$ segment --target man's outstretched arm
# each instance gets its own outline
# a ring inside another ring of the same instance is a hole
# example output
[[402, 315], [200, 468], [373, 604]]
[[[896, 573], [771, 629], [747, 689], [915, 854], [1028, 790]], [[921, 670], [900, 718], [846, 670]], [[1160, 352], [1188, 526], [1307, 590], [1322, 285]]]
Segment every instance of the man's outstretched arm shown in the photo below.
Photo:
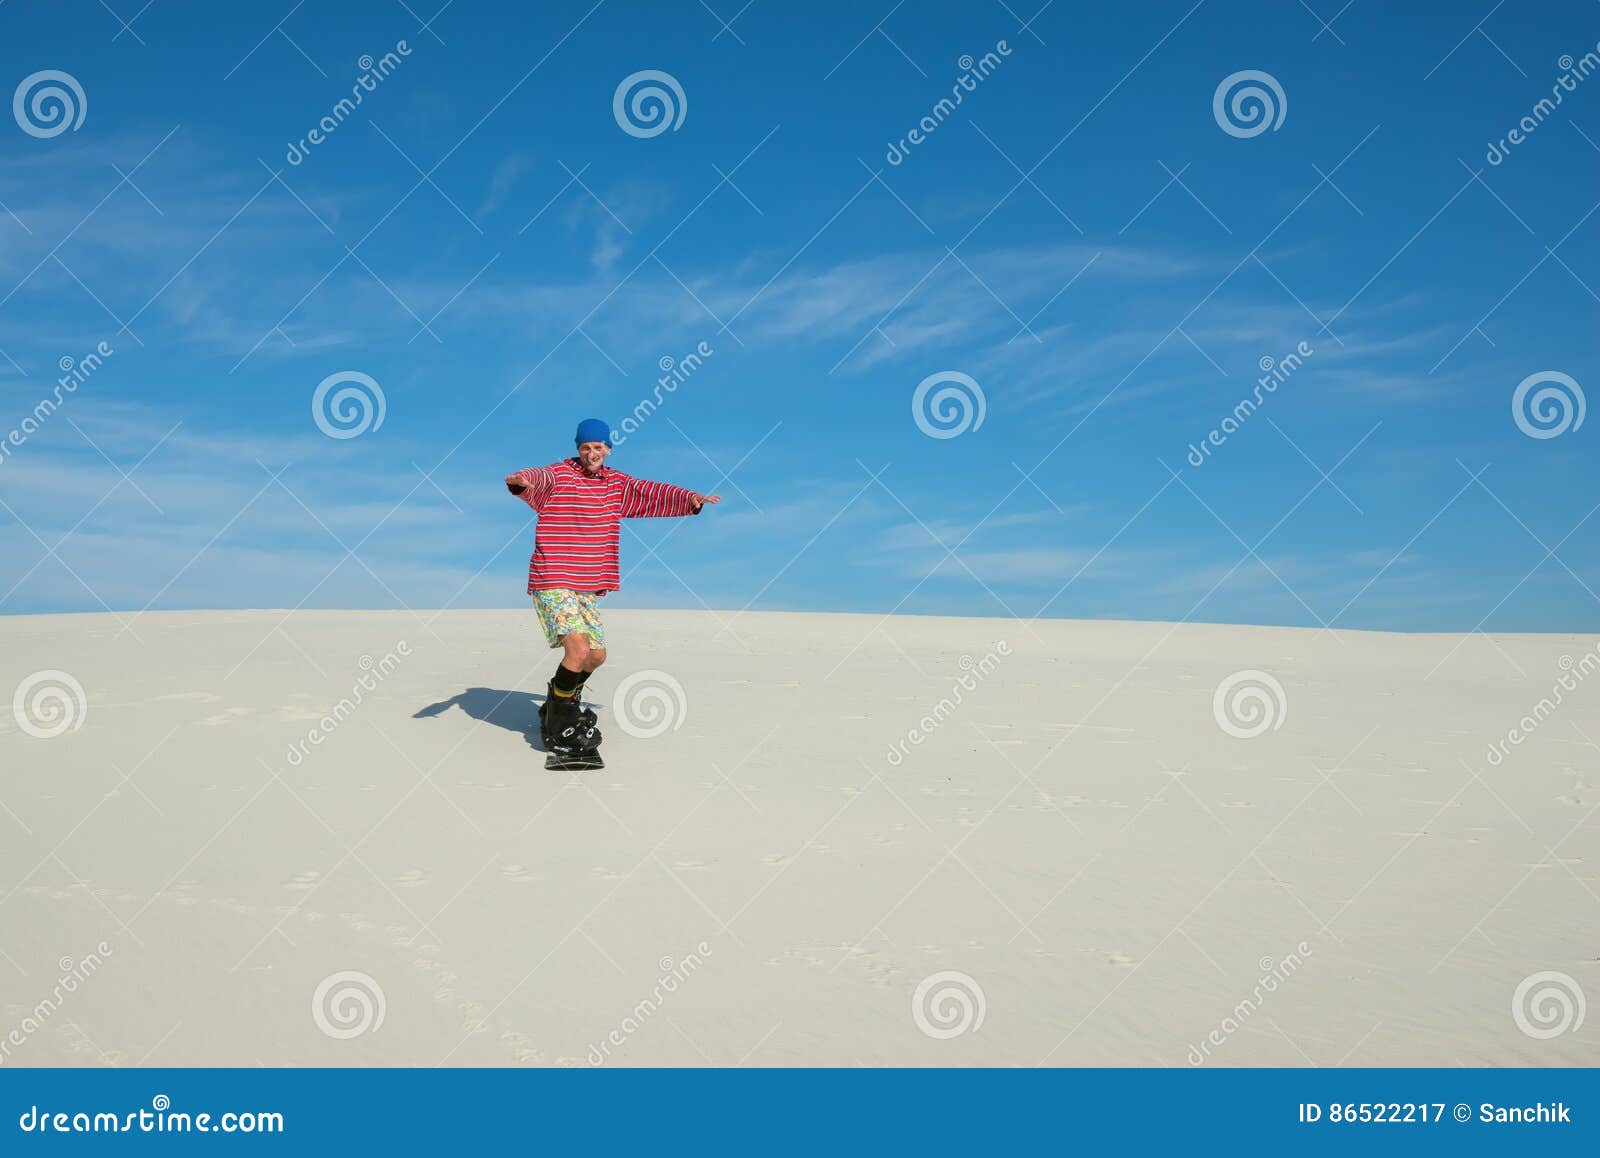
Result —
[[705, 504], [720, 503], [720, 495], [704, 495], [670, 484], [639, 479], [630, 476], [624, 487], [620, 513], [622, 517], [671, 517], [698, 514]]
[[510, 494], [519, 498], [535, 509], [548, 493], [553, 481], [547, 468], [528, 468], [506, 476], [504, 482]]

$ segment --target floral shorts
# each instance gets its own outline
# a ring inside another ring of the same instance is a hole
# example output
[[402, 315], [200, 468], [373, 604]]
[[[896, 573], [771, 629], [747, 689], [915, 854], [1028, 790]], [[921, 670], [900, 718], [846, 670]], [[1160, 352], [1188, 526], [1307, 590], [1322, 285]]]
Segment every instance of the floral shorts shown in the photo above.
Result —
[[593, 594], [576, 592], [570, 589], [558, 588], [537, 590], [533, 596], [536, 611], [549, 648], [561, 647], [561, 636], [579, 631], [588, 636], [596, 648], [605, 647], [605, 636], [597, 600]]

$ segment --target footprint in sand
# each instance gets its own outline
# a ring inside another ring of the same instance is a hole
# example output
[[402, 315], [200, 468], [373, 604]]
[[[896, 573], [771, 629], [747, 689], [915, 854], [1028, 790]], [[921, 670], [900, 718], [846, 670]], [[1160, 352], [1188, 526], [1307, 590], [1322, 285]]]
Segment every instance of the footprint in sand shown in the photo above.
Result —
[[761, 863], [765, 865], [774, 866], [784, 863], [788, 858], [787, 854], [776, 853], [774, 854], [769, 854], [761, 858]]
[[500, 866], [500, 872], [503, 879], [515, 882], [526, 882], [532, 879], [531, 874], [526, 867], [519, 864], [507, 864]]
[[309, 890], [315, 887], [320, 878], [321, 874], [318, 870], [305, 870], [294, 875], [284, 887], [295, 890]]
[[427, 884], [429, 880], [428, 876], [422, 869], [412, 868], [403, 873], [396, 879], [396, 883], [402, 887], [413, 888], [420, 887]]
[[213, 726], [226, 724], [253, 713], [254, 709], [243, 707], [234, 707], [226, 709], [221, 713], [208, 717], [198, 722], [203, 726]]
[[685, 870], [704, 870], [712, 867], [709, 863], [701, 861], [687, 860], [681, 860], [674, 862], [674, 868]]
[[1114, 951], [1106, 954], [1106, 963], [1119, 966], [1127, 966], [1135, 963], [1135, 959], [1119, 951]]

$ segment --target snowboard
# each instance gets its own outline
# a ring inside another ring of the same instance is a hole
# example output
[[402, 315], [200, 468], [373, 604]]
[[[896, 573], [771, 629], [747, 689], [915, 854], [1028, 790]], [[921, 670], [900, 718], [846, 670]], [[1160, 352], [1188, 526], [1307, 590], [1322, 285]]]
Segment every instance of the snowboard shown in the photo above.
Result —
[[565, 754], [556, 752], [548, 752], [545, 766], [546, 770], [561, 771], [587, 771], [604, 769], [605, 765], [597, 749], [584, 753]]

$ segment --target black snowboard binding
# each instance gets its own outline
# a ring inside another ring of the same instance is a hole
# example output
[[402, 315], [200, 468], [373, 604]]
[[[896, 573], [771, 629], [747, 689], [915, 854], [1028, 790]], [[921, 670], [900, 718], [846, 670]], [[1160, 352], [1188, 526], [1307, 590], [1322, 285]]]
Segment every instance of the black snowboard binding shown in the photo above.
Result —
[[568, 697], [557, 696], [553, 680], [548, 684], [545, 701], [540, 710], [541, 739], [547, 752], [547, 769], [562, 770], [581, 770], [603, 768], [598, 752], [602, 737], [596, 726], [597, 718], [593, 710], [581, 707], [578, 694]]

